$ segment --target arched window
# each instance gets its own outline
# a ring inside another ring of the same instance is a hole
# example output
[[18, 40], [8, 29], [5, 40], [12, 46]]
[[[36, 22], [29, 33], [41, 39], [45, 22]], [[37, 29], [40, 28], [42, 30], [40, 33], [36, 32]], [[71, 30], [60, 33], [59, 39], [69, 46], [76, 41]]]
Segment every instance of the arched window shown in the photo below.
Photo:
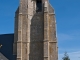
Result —
[[41, 12], [42, 10], [42, 0], [36, 0], [36, 12]]

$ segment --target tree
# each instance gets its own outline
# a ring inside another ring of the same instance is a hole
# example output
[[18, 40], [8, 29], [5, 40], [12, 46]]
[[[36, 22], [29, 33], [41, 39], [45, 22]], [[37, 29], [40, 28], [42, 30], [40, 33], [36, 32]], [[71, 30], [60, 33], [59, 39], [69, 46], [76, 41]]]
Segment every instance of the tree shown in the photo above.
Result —
[[64, 54], [64, 57], [61, 59], [66, 60], [70, 60], [69, 56], [68, 55], [66, 51]]

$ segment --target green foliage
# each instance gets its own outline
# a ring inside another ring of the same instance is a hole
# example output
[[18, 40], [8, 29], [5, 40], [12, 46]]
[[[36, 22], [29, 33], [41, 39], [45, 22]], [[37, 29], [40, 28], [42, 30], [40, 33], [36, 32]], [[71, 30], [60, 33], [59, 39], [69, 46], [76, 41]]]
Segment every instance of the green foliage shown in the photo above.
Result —
[[66, 60], [70, 60], [69, 56], [68, 55], [66, 51], [64, 54], [64, 57], [61, 59]]

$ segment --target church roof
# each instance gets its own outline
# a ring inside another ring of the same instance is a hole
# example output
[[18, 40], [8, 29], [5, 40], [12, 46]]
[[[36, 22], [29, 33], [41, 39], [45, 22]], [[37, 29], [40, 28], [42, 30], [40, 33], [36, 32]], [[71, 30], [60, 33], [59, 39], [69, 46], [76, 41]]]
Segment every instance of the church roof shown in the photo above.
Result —
[[0, 54], [0, 60], [8, 60], [1, 52]]
[[14, 56], [13, 55], [13, 46], [14, 38], [14, 34], [2, 34], [4, 35], [0, 35], [0, 44], [1, 48], [0, 46], [0, 51], [7, 59], [11, 60], [15, 60]]

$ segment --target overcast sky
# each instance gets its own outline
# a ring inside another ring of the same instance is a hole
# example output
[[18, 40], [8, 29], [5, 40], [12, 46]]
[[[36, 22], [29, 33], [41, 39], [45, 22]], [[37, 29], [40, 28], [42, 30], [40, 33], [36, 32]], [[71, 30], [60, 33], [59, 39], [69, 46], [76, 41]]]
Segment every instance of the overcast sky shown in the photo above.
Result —
[[[57, 28], [57, 36], [58, 40], [59, 54], [59, 60], [62, 60], [63, 55], [66, 50], [68, 54], [69, 55], [71, 60], [80, 60], [79, 56], [80, 58], [80, 0], [50, 0], [50, 2], [55, 11], [56, 16]], [[0, 0], [0, 34], [14, 33], [14, 20], [15, 12], [19, 4], [19, 0]]]

